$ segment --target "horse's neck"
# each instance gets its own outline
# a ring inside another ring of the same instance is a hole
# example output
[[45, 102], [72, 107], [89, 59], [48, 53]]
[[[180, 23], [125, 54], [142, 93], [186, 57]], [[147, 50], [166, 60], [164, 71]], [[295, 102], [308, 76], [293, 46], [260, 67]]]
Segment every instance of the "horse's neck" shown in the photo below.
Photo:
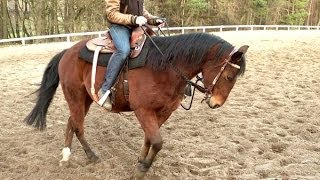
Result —
[[[200, 68], [196, 68], [185, 65], [183, 66], [177, 66], [172, 68], [175, 73], [175, 77], [179, 78], [176, 80], [180, 80], [182, 84], [186, 83], [189, 80], [193, 79], [198, 74], [201, 72]], [[177, 84], [178, 86], [178, 83]]]

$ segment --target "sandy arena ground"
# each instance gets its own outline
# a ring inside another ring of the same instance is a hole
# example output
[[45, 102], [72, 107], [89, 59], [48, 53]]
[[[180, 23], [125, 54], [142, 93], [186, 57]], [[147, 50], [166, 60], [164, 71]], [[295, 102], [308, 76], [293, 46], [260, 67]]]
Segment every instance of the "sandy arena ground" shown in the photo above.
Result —
[[[164, 143], [163, 150], [159, 153], [158, 158], [149, 172], [146, 179], [182, 179], [316, 179], [320, 179], [320, 50], [320, 31], [286, 31], [232, 32], [216, 33], [231, 43], [238, 46], [246, 44], [250, 46], [247, 56], [247, 70], [244, 76], [238, 80], [225, 105], [219, 109], [213, 110], [200, 102], [203, 95], [198, 92], [192, 110], [187, 112], [180, 107], [161, 128]], [[108, 114], [94, 103], [86, 119], [86, 138], [101, 159], [101, 163], [89, 164], [78, 140], [74, 138], [70, 165], [66, 167], [59, 167], [60, 154], [64, 144], [64, 133], [68, 116], [68, 110], [60, 86], [49, 109], [47, 119], [48, 129], [42, 133], [21, 122], [34, 106], [34, 96], [26, 96], [37, 89], [37, 85], [41, 80], [43, 71], [52, 56], [67, 46], [67, 44], [52, 44], [5, 47], [0, 47], [0, 85], [1, 89], [0, 104], [0, 179], [43, 179], [47, 180], [60, 179], [80, 180], [101, 179], [128, 179], [132, 176], [143, 139], [143, 133], [133, 113], [119, 114]]]

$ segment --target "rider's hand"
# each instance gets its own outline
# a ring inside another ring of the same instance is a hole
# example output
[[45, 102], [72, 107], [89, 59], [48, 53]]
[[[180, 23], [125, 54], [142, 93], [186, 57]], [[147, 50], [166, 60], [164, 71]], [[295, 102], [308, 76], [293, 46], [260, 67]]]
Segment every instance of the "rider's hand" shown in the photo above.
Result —
[[148, 24], [151, 25], [160, 27], [160, 28], [165, 26], [166, 22], [166, 19], [164, 18], [157, 17], [155, 18], [148, 19]]
[[160, 28], [164, 27], [166, 23], [166, 19], [164, 18], [157, 18], [156, 21], [156, 26], [158, 26]]
[[165, 19], [163, 18], [157, 18], [156, 21], [157, 24], [161, 24], [165, 22]]
[[157, 26], [161, 28], [165, 26], [165, 19], [163, 18], [157, 18], [156, 21]]
[[145, 25], [147, 23], [147, 19], [143, 16], [138, 16], [135, 21], [136, 24], [140, 26]]

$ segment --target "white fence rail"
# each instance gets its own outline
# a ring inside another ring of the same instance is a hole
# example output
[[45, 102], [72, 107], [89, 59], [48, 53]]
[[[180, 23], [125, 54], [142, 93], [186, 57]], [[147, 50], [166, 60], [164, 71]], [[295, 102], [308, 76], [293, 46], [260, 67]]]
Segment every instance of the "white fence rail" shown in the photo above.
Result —
[[[163, 29], [164, 31], [169, 30], [170, 33], [176, 33], [183, 34], [189, 31], [215, 32], [232, 31], [263, 30], [320, 30], [320, 26], [301, 26], [279, 25], [231, 25], [225, 26], [221, 25], [223, 26], [207, 26], [185, 27], [171, 27], [167, 29]], [[71, 42], [71, 38], [73, 37], [90, 36], [96, 36], [101, 37], [106, 32], [104, 31], [99, 31], [95, 32], [85, 32], [81, 33], [59, 34], [55, 35], [37, 36], [19, 38], [5, 39], [0, 39], [0, 44], [16, 42], [20, 43], [23, 45], [25, 45], [27, 41], [46, 39], [61, 38], [65, 38], [66, 43], [67, 42]]]

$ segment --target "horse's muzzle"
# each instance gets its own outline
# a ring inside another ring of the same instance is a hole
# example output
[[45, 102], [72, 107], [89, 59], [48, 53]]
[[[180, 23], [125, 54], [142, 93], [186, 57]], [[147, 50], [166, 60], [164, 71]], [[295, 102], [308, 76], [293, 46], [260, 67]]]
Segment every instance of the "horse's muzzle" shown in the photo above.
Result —
[[205, 99], [205, 101], [208, 105], [210, 108], [215, 109], [221, 107], [221, 105], [213, 102], [215, 101], [211, 98], [213, 97], [209, 97]]
[[208, 106], [213, 109], [215, 109], [221, 107], [219, 104], [215, 104], [213, 105], [209, 103], [208, 102]]

